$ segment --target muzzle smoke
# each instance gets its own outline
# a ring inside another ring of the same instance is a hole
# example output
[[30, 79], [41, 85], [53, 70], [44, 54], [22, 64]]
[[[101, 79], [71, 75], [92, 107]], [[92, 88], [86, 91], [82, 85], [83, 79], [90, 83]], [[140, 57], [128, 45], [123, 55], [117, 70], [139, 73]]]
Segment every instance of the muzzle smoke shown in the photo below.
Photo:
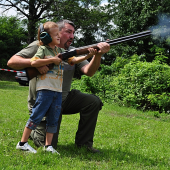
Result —
[[161, 14], [160, 16], [159, 14], [158, 20], [158, 24], [156, 26], [152, 26], [152, 27], [148, 29], [151, 30], [152, 34], [154, 40], [165, 41], [170, 45], [170, 40], [168, 42], [168, 39], [170, 39], [170, 19], [170, 15], [166, 14]]

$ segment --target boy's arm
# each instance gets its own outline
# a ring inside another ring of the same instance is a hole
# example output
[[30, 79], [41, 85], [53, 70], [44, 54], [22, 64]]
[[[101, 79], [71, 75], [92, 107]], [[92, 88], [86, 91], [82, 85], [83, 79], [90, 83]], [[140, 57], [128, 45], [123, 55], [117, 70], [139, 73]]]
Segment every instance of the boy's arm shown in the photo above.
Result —
[[89, 54], [85, 56], [75, 57], [68, 58], [68, 63], [71, 65], [77, 64], [85, 60], [86, 60], [91, 57], [97, 53], [97, 50], [92, 48], [87, 49], [89, 50]]
[[40, 67], [46, 65], [48, 65], [54, 63], [57, 65], [59, 65], [61, 61], [62, 60], [58, 58], [58, 61], [57, 58], [54, 57], [46, 59], [41, 59], [38, 57], [33, 57], [32, 59], [31, 57], [30, 63], [31, 61], [31, 66], [34, 67]]
[[48, 65], [53, 63], [57, 65], [59, 65], [61, 61], [61, 59], [57, 56], [59, 55], [57, 55], [53, 57], [54, 56], [48, 56], [47, 58], [43, 58], [45, 57], [44, 50], [45, 49], [41, 47], [41, 45], [38, 49], [37, 53], [31, 58], [30, 63], [31, 61], [31, 66], [34, 67], [41, 67], [45, 65]]
[[61, 61], [61, 59], [57, 56], [59, 55], [53, 56], [55, 57], [51, 56], [45, 57], [45, 47], [41, 46], [40, 45], [35, 55], [30, 59], [31, 65], [33, 67], [37, 67], [35, 68], [40, 67], [41, 67], [45, 65], [48, 65], [53, 63], [57, 65], [59, 65]]
[[68, 63], [71, 65], [77, 64], [83, 61], [88, 59], [89, 58], [93, 56], [94, 55], [89, 55], [89, 54], [86, 56], [76, 57], [72, 57], [68, 59]]

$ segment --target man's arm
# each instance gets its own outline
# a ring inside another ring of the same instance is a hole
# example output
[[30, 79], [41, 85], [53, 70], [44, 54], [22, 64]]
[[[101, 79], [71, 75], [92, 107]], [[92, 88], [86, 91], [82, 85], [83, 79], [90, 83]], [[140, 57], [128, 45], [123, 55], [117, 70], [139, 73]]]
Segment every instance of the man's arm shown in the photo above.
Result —
[[[9, 67], [15, 70], [22, 70], [28, 67], [32, 67], [31, 65], [30, 58], [32, 58], [37, 51], [38, 49], [38, 44], [37, 46], [38, 41], [35, 41], [33, 42], [19, 52], [11, 57], [8, 61], [7, 64]], [[44, 74], [49, 70], [47, 66], [45, 66], [37, 68], [40, 73], [43, 74]]]
[[[22, 70], [28, 67], [32, 67], [31, 65], [30, 58], [32, 58], [35, 54], [37, 51], [39, 46], [37, 45], [38, 43], [38, 41], [35, 41], [33, 42], [19, 52], [11, 57], [8, 62], [7, 65], [11, 68], [17, 70]], [[40, 73], [41, 74], [45, 74], [50, 69], [46, 66], [42, 66], [44, 67], [39, 67], [37, 68]]]
[[38, 41], [35, 41], [33, 42], [23, 49], [14, 55], [10, 58], [7, 64], [10, 68], [17, 70], [21, 70], [27, 68], [27, 67], [31, 67], [30, 59], [28, 58], [32, 58], [37, 51], [38, 49], [38, 44], [37, 46]]
[[102, 42], [97, 45], [98, 46], [100, 50], [98, 52], [92, 59], [93, 60], [89, 61], [91, 62], [81, 68], [81, 71], [86, 75], [91, 77], [92, 76], [93, 76], [98, 69], [100, 65], [101, 61], [101, 58], [103, 54], [108, 52], [110, 50], [110, 46], [109, 44], [105, 42]]
[[[22, 70], [28, 67], [32, 67], [31, 65], [30, 58], [24, 58], [20, 56], [16, 55], [12, 56], [9, 60], [7, 64], [10, 68], [17, 70]], [[48, 72], [49, 68], [46, 66], [41, 66], [43, 67], [39, 67], [35, 68], [41, 73], [39, 74], [44, 74]]]
[[24, 58], [20, 56], [16, 55], [13, 55], [9, 60], [7, 63], [7, 66], [11, 68], [16, 70], [20, 70], [24, 69], [28, 67], [31, 67], [30, 59], [28, 58]]

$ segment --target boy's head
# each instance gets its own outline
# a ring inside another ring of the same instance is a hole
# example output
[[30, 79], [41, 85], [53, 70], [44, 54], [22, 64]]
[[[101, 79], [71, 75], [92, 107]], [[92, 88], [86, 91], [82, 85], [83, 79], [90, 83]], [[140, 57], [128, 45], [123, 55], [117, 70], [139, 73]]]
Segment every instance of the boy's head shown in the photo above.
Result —
[[54, 22], [48, 21], [50, 22], [47, 22], [43, 24], [41, 24], [38, 30], [38, 36], [39, 44], [42, 45], [46, 45], [50, 43], [59, 44], [60, 42], [59, 30], [58, 25]]

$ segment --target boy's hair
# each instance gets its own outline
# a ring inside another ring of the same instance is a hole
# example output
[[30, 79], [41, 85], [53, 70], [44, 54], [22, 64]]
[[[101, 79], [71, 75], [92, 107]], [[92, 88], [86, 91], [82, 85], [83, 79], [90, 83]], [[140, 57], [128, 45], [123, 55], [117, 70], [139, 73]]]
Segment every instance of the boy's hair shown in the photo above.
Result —
[[75, 25], [72, 21], [64, 19], [62, 20], [61, 20], [57, 22], [56, 22], [59, 28], [59, 31], [63, 30], [61, 29], [65, 27], [65, 23], [72, 25], [74, 28], [74, 30], [75, 28], [76, 30]]
[[[43, 32], [47, 32], [50, 36], [50, 29], [52, 28], [56, 28], [54, 27], [59, 28], [57, 24], [55, 22], [49, 21], [45, 23], [44, 22], [43, 27], [44, 28]], [[37, 37], [39, 41], [39, 45], [44, 45], [40, 38], [41, 32], [42, 34], [42, 31], [39, 26], [38, 31], [38, 37]]]

